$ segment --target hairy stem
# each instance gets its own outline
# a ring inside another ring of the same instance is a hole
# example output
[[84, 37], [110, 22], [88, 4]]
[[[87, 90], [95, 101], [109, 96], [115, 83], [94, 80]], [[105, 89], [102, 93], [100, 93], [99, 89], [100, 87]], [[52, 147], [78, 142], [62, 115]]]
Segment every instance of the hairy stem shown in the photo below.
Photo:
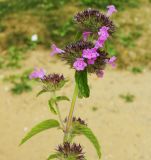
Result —
[[74, 111], [76, 101], [78, 93], [78, 87], [76, 83], [75, 87], [72, 100], [70, 109], [67, 122], [66, 129], [66, 131], [67, 135], [69, 131], [72, 124], [73, 113]]

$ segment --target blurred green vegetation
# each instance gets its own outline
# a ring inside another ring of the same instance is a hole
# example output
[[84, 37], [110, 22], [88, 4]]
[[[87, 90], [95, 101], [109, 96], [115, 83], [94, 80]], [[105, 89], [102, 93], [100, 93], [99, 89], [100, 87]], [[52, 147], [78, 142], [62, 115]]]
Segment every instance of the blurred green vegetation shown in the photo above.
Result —
[[135, 74], [139, 74], [143, 72], [143, 68], [141, 67], [132, 67], [131, 70], [132, 73]]
[[58, 9], [68, 3], [72, 3], [72, 5], [78, 5], [82, 7], [91, 7], [100, 8], [100, 7], [105, 9], [107, 5], [113, 4], [114, 5], [119, 9], [122, 10], [126, 8], [124, 7], [137, 7], [139, 3], [139, 0], [101, 0], [103, 1], [95, 0], [24, 0], [26, 1], [20, 0], [15, 0], [11, 1], [9, 0], [5, 0], [1, 2], [0, 3], [0, 17], [4, 16], [9, 13], [21, 11], [28, 10], [33, 9], [31, 10], [38, 9], [39, 9], [47, 11], [54, 9]]
[[4, 82], [10, 82], [12, 85], [11, 91], [12, 93], [17, 95], [21, 94], [25, 92], [28, 92], [32, 90], [32, 86], [31, 82], [32, 83], [29, 79], [29, 74], [30, 74], [32, 70], [30, 69], [25, 71], [21, 74], [10, 75], [10, 76], [4, 78]]
[[67, 0], [58, 0], [60, 1], [52, 0], [24, 0], [26, 1], [21, 0], [17, 0], [9, 1], [11, 0], [7, 0], [0, 2], [0, 17], [2, 18], [4, 16], [13, 12], [26, 11], [32, 9], [32, 10], [37, 9], [47, 10], [52, 9], [57, 9], [57, 8], [62, 6], [63, 5], [67, 2], [69, 1]]
[[21, 68], [21, 60], [22, 62], [25, 58], [26, 60], [27, 55], [27, 51], [32, 50], [36, 48], [37, 42], [32, 42], [29, 38], [24, 35], [25, 34], [21, 32], [16, 33], [12, 32], [12, 34], [11, 32], [7, 38], [6, 47], [7, 45], [7, 54], [4, 54], [6, 55], [0, 57], [0, 68]]
[[[0, 68], [5, 67], [14, 66], [14, 68], [21, 67], [20, 63], [26, 56], [26, 52], [32, 49], [36, 48], [37, 45], [41, 45], [47, 48], [50, 48], [50, 42], [56, 43], [60, 47], [62, 47], [73, 40], [75, 35], [77, 31], [77, 27], [74, 23], [72, 17], [76, 12], [88, 7], [92, 7], [100, 9], [105, 12], [107, 5], [114, 4], [119, 11], [113, 18], [117, 26], [117, 31], [116, 33], [107, 45], [109, 54], [118, 56], [118, 62], [120, 68], [126, 68], [129, 64], [132, 65], [133, 59], [130, 57], [126, 60], [125, 56], [129, 56], [129, 51], [138, 52], [137, 45], [138, 40], [142, 37], [145, 28], [141, 24], [135, 23], [133, 18], [130, 14], [134, 11], [132, 10], [143, 6], [143, 0], [100, 0], [102, 1], [94, 0], [34, 0], [12, 0], [14, 1], [6, 0], [2, 0], [0, 3], [0, 43], [1, 41], [1, 35], [3, 35], [3, 41], [0, 47], [0, 51], [6, 50], [7, 55], [1, 56], [0, 59]], [[149, 63], [150, 55], [148, 50], [142, 58], [136, 58], [145, 65]], [[36, 44], [30, 41], [31, 35], [37, 33], [39, 39]], [[16, 51], [16, 55], [12, 54]], [[128, 21], [127, 17], [130, 16]], [[136, 14], [132, 15], [136, 17]], [[7, 61], [13, 61], [10, 63]], [[14, 65], [16, 62], [16, 66]]]
[[128, 93], [126, 94], [121, 94], [120, 97], [121, 98], [126, 102], [128, 102], [129, 103], [134, 101], [135, 97], [133, 94]]
[[98, 7], [104, 8], [108, 5], [112, 4], [116, 6], [119, 10], [122, 10], [126, 8], [124, 7], [138, 7], [139, 3], [139, 0], [103, 0], [105, 1], [101, 0], [103, 1], [99, 0], [101, 1], [97, 0], [81, 0], [81, 4], [85, 5], [86, 6], [95, 7], [99, 8]]

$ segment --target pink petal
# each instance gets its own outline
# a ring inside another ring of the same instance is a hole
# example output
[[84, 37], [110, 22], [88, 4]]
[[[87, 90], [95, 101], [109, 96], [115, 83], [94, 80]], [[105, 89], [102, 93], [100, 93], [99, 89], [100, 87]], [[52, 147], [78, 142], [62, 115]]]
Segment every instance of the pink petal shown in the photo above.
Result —
[[42, 68], [38, 70], [36, 67], [33, 72], [29, 75], [29, 78], [32, 79], [38, 78], [43, 79], [44, 75], [45, 77], [45, 72], [43, 68], [42, 70]]
[[108, 11], [107, 12], [107, 16], [111, 16], [114, 12], [117, 12], [117, 10], [114, 5], [111, 5], [107, 6]]
[[97, 58], [92, 58], [94, 59], [88, 59], [87, 62], [89, 64], [94, 64], [96, 59]]
[[115, 62], [117, 58], [114, 56], [109, 59], [109, 63], [111, 63]]
[[65, 52], [65, 51], [59, 48], [57, 48], [57, 47], [54, 43], [51, 47], [52, 51], [50, 55], [53, 56], [54, 56], [54, 55], [59, 53], [60, 54]]

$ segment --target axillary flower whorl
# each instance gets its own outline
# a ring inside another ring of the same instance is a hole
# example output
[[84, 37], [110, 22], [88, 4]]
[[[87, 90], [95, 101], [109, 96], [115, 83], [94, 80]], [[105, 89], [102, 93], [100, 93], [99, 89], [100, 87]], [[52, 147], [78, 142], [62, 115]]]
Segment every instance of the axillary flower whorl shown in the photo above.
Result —
[[[92, 49], [94, 48], [94, 44], [92, 42], [86, 41], [78, 41], [74, 43], [72, 43], [66, 46], [64, 50], [65, 52], [65, 53], [58, 55], [61, 56], [64, 61], [72, 67], [73, 67], [74, 64], [77, 59], [79, 59], [79, 57], [82, 57], [83, 50], [87, 50]], [[94, 63], [87, 63], [91, 61], [86, 59], [84, 59], [80, 60], [83, 61], [84, 64], [88, 64], [86, 65], [87, 67], [87, 71], [90, 73], [96, 73], [98, 70], [103, 69], [104, 69], [106, 64], [105, 60], [108, 59], [108, 53], [103, 50], [98, 49], [96, 50], [99, 56], [94, 60], [96, 62]]]
[[[86, 122], [82, 119], [79, 117], [80, 118], [73, 117], [72, 120], [73, 123], [78, 123], [82, 125], [86, 125], [87, 126]], [[67, 118], [65, 118], [64, 122], [66, 123], [67, 122]]]
[[96, 73], [100, 70], [104, 70], [106, 66], [106, 60], [109, 59], [109, 55], [106, 51], [102, 50], [103, 51], [98, 50], [97, 52], [99, 53], [99, 57], [96, 59], [94, 64], [90, 65], [87, 66], [87, 69], [89, 73]]
[[55, 91], [61, 89], [63, 87], [67, 80], [65, 80], [64, 76], [59, 74], [54, 74], [56, 73], [52, 74], [49, 74], [44, 76], [43, 79], [40, 80], [43, 82], [44, 86], [43, 85], [44, 89], [45, 89], [49, 91]]
[[58, 158], [60, 158], [60, 160], [72, 160], [70, 159], [75, 160], [85, 160], [84, 153], [83, 153], [81, 145], [79, 144], [74, 143], [72, 144], [68, 142], [67, 142], [63, 143], [64, 144], [58, 146], [56, 150], [57, 150], [58, 154]]
[[51, 83], [55, 85], [60, 83], [60, 82], [65, 80], [64, 76], [62, 75], [57, 74], [53, 73], [55, 74], [49, 74], [44, 76], [42, 80], [42, 82], [47, 83]]
[[66, 52], [64, 53], [59, 55], [61, 58], [69, 64], [70, 64], [71, 67], [73, 67], [73, 64], [77, 58], [81, 57], [82, 53], [83, 50], [86, 49], [94, 47], [94, 44], [92, 42], [80, 40], [81, 41], [77, 41], [67, 45], [64, 50]]

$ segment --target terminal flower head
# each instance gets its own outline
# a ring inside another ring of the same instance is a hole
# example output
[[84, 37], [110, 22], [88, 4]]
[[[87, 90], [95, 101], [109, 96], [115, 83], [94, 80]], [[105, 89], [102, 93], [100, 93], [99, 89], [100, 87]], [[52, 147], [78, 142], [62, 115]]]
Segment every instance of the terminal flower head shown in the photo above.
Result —
[[80, 28], [84, 30], [83, 31], [87, 30], [92, 32], [93, 33], [97, 32], [98, 31], [98, 27], [104, 26], [108, 26], [109, 28], [109, 33], [112, 34], [115, 30], [115, 26], [112, 20], [110, 20], [109, 16], [108, 16], [104, 14], [98, 10], [96, 9], [89, 8], [85, 10], [77, 13], [74, 17], [75, 22], [80, 25]]

